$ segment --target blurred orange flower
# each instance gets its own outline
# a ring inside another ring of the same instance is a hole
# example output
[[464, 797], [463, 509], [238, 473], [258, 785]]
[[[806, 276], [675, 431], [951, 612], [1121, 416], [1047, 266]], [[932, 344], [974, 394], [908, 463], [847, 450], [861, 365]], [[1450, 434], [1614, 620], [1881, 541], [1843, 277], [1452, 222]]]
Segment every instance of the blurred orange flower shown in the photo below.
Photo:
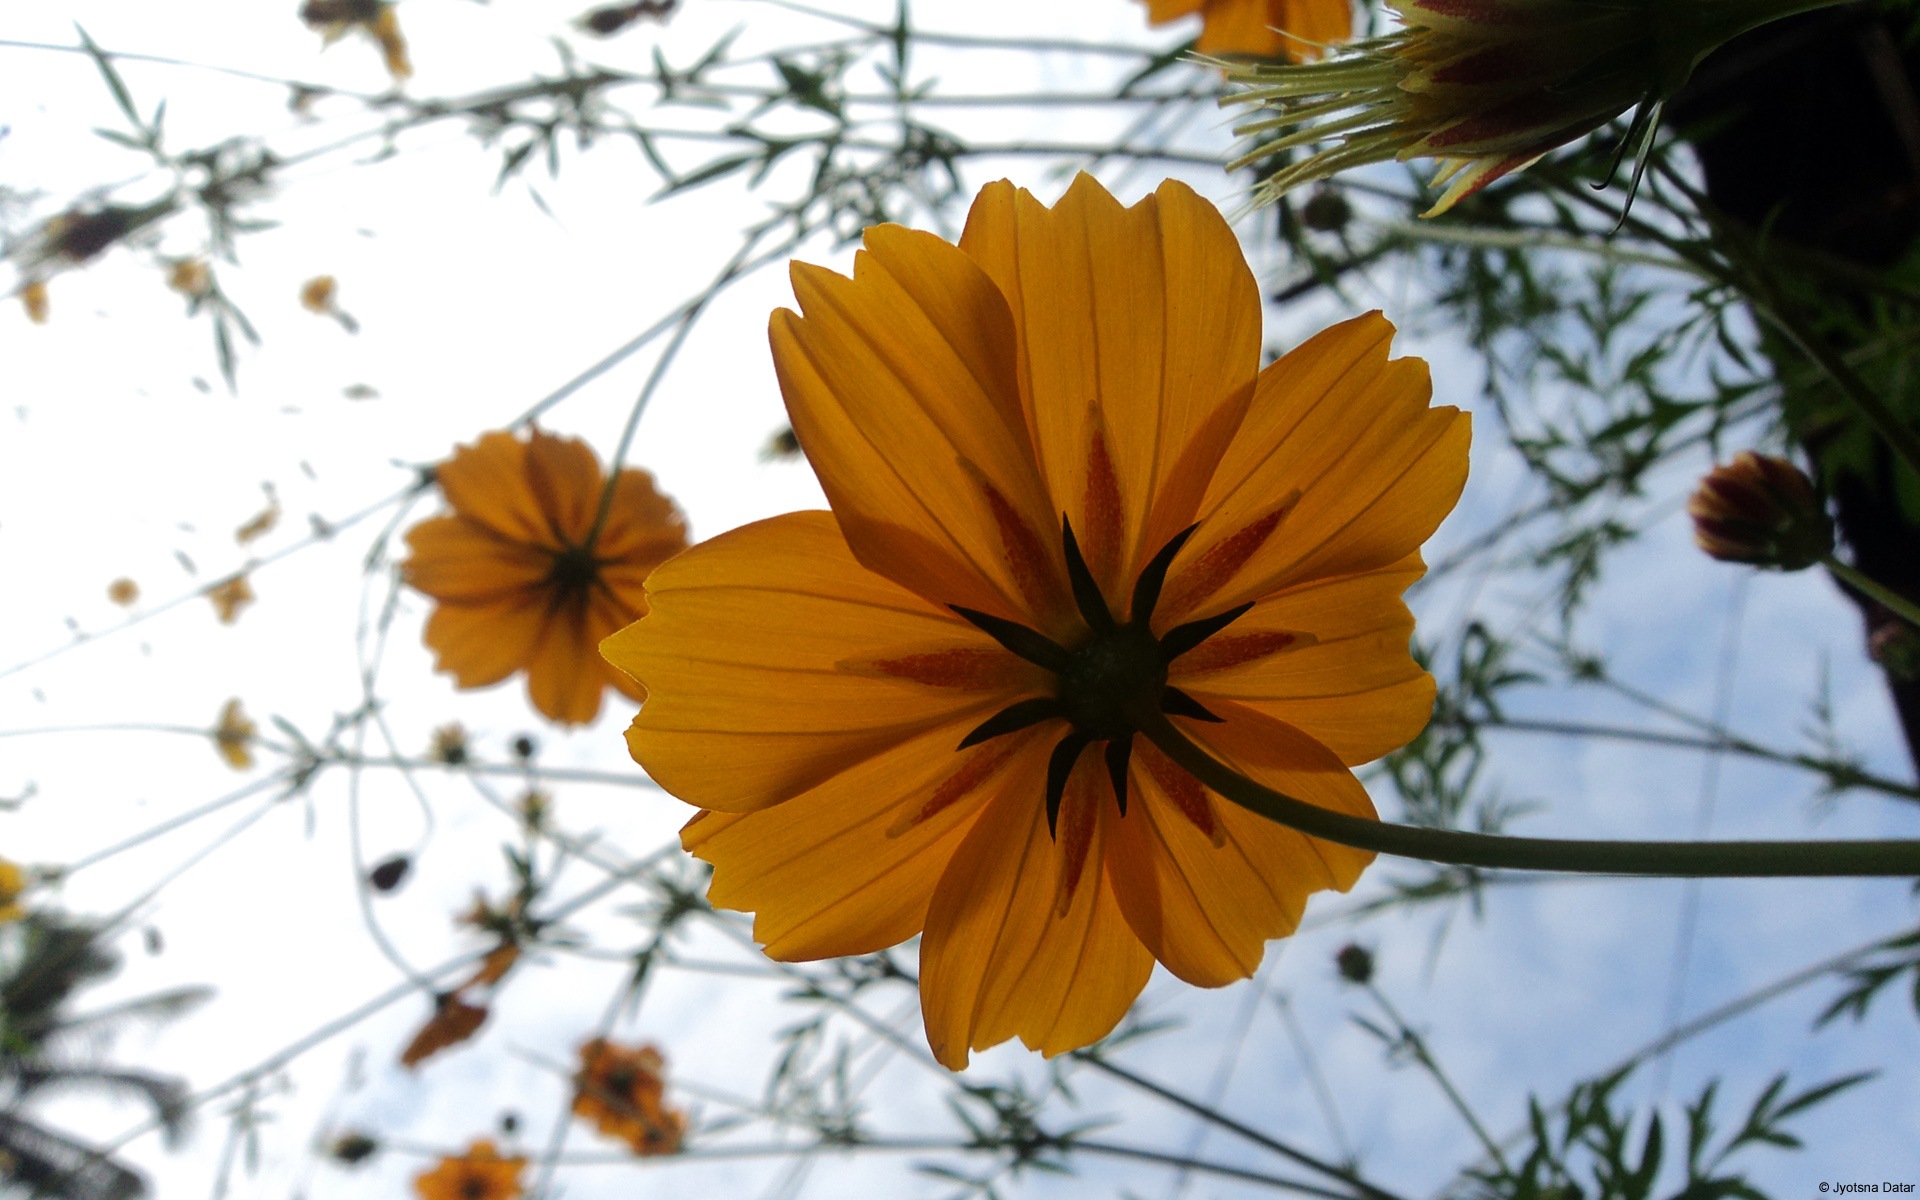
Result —
[[354, 29], [364, 33], [381, 47], [386, 68], [396, 83], [410, 78], [412, 71], [407, 45], [400, 28], [393, 4], [385, 0], [307, 0], [299, 13], [303, 22], [323, 35], [324, 45], [330, 45]]
[[453, 513], [423, 521], [406, 534], [412, 553], [402, 568], [408, 583], [438, 601], [424, 634], [441, 670], [453, 673], [460, 688], [485, 687], [524, 669], [532, 704], [559, 724], [587, 724], [599, 714], [603, 690], [610, 684], [636, 700], [646, 694], [626, 675], [610, 667], [595, 651], [599, 641], [647, 612], [643, 581], [654, 567], [687, 546], [684, 519], [645, 471], [621, 469], [604, 523], [594, 538], [604, 483], [602, 468], [586, 443], [534, 430], [525, 442], [505, 432], [488, 433], [437, 468], [437, 480]]
[[687, 1125], [684, 1113], [664, 1106], [664, 1058], [655, 1046], [624, 1047], [597, 1037], [581, 1046], [573, 1114], [594, 1123], [599, 1133], [625, 1141], [635, 1154], [645, 1156], [679, 1152]]
[[1134, 732], [1159, 714], [1250, 778], [1309, 803], [1368, 818], [1374, 807], [1350, 768], [1404, 745], [1429, 721], [1435, 684], [1408, 652], [1413, 620], [1400, 595], [1424, 570], [1419, 547], [1454, 505], [1467, 476], [1468, 418], [1434, 406], [1425, 363], [1387, 357], [1393, 327], [1376, 313], [1332, 326], [1262, 371], [1261, 294], [1232, 230], [1211, 204], [1173, 180], [1130, 209], [1082, 174], [1054, 209], [1001, 181], [977, 197], [958, 246], [890, 224], [869, 227], [852, 278], [796, 263], [791, 277], [803, 314], [775, 312], [770, 337], [789, 416], [834, 511], [790, 514], [737, 529], [680, 555], [648, 578], [649, 615], [603, 646], [650, 694], [627, 736], [631, 753], [666, 790], [703, 809], [682, 831], [683, 845], [713, 866], [712, 904], [756, 913], [754, 934], [778, 960], [870, 953], [920, 934], [921, 1005], [933, 1053], [949, 1068], [1012, 1036], [1052, 1056], [1111, 1032], [1159, 962], [1188, 983], [1215, 987], [1253, 974], [1269, 940], [1294, 930], [1311, 892], [1350, 887], [1373, 855], [1309, 838], [1223, 801]]
[[491, 1139], [475, 1139], [464, 1156], [443, 1158], [433, 1169], [416, 1177], [413, 1185], [420, 1200], [515, 1200], [524, 1194], [520, 1177], [528, 1162], [524, 1156], [501, 1157]]
[[257, 599], [246, 575], [240, 573], [207, 588], [205, 593], [214, 606], [219, 619], [224, 624], [234, 624], [241, 612]]
[[1324, 47], [1346, 41], [1352, 36], [1353, 20], [1351, 0], [1147, 0], [1151, 25], [1160, 25], [1198, 14], [1204, 23], [1194, 48], [1198, 53], [1219, 56], [1244, 56], [1301, 61], [1318, 57]]
[[246, 770], [254, 764], [254, 758], [251, 749], [251, 742], [257, 730], [256, 724], [247, 717], [238, 698], [233, 698], [226, 703], [214, 733], [216, 748], [225, 762], [236, 770]]
[[132, 579], [123, 577], [115, 580], [108, 587], [108, 598], [115, 604], [127, 608], [137, 602], [140, 594], [139, 587]]

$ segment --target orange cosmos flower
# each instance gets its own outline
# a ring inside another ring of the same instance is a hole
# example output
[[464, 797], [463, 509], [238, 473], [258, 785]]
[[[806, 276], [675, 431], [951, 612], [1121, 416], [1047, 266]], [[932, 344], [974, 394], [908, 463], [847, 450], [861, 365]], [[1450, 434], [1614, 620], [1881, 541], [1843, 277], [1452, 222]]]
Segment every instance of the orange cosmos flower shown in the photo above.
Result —
[[1408, 652], [1412, 618], [1399, 596], [1424, 571], [1418, 548], [1455, 503], [1467, 473], [1468, 418], [1432, 406], [1425, 363], [1386, 356], [1393, 328], [1376, 313], [1336, 325], [1261, 371], [1261, 294], [1230, 228], [1210, 204], [1176, 181], [1128, 209], [1083, 174], [1053, 210], [1003, 181], [978, 196], [958, 247], [890, 224], [869, 228], [851, 280], [813, 265], [792, 268], [802, 314], [776, 312], [770, 335], [790, 418], [835, 511], [789, 514], [735, 530], [669, 561], [648, 579], [650, 616], [606, 641], [603, 652], [650, 689], [627, 738], [633, 755], [667, 790], [703, 809], [683, 830], [683, 845], [715, 866], [710, 901], [750, 912], [770, 956], [788, 961], [872, 952], [920, 933], [921, 1002], [932, 1050], [949, 1068], [1012, 1036], [1050, 1055], [1091, 1043], [1115, 1027], [1159, 961], [1185, 981], [1215, 987], [1252, 974], [1268, 940], [1294, 930], [1310, 892], [1351, 886], [1372, 855], [1311, 839], [1222, 801], [1134, 732], [1133, 714], [1157, 706], [1212, 753], [1269, 787], [1338, 811], [1372, 817], [1372, 803], [1349, 769], [1407, 743], [1428, 721], [1435, 686]]
[[598, 1132], [625, 1141], [637, 1156], [677, 1153], [681, 1147], [686, 1125], [685, 1115], [664, 1105], [664, 1058], [654, 1046], [623, 1047], [598, 1037], [580, 1046], [581, 1066], [575, 1078], [576, 1090], [572, 1113], [593, 1123]]
[[1193, 48], [1202, 55], [1243, 56], [1301, 61], [1318, 57], [1323, 47], [1351, 38], [1353, 20], [1350, 0], [1147, 0], [1150, 25], [1162, 25], [1197, 13], [1203, 20], [1202, 30]]
[[417, 1176], [414, 1182], [415, 1191], [422, 1200], [514, 1200], [524, 1194], [520, 1177], [528, 1161], [523, 1156], [501, 1157], [490, 1139], [476, 1139], [464, 1156], [443, 1158], [433, 1169]]
[[591, 722], [600, 710], [602, 691], [610, 684], [638, 700], [645, 691], [594, 653], [599, 640], [646, 613], [642, 583], [651, 569], [686, 546], [685, 522], [672, 501], [658, 492], [649, 473], [631, 468], [621, 470], [604, 527], [592, 538], [604, 483], [602, 469], [586, 443], [534, 430], [526, 442], [506, 433], [488, 433], [438, 467], [436, 478], [453, 513], [414, 525], [406, 537], [413, 554], [402, 567], [407, 583], [439, 601], [425, 628], [425, 641], [462, 688], [486, 687], [524, 669], [533, 706], [563, 725]]

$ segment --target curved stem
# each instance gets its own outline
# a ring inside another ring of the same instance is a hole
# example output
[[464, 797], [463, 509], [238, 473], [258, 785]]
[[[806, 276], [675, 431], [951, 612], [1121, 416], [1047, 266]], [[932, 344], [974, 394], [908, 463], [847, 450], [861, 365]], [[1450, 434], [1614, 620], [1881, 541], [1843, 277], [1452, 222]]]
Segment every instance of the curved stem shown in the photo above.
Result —
[[1702, 842], [1603, 841], [1527, 838], [1423, 828], [1357, 817], [1306, 803], [1245, 778], [1192, 742], [1157, 710], [1135, 713], [1136, 727], [1167, 756], [1220, 795], [1263, 817], [1315, 837], [1382, 854], [1471, 867], [1664, 877], [1920, 877], [1920, 841]]
[[1912, 627], [1920, 629], [1920, 606], [1894, 592], [1853, 567], [1828, 554], [1822, 564], [1841, 582], [1858, 591], [1895, 614]]

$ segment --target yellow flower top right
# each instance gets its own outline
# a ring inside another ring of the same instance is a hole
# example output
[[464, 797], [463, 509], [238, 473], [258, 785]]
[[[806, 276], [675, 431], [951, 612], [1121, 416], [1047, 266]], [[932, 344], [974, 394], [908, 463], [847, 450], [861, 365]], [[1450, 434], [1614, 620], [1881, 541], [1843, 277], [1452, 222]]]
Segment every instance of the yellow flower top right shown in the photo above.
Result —
[[1318, 57], [1328, 47], [1352, 37], [1353, 19], [1350, 0], [1147, 0], [1149, 24], [1157, 26], [1198, 15], [1203, 23], [1194, 50], [1205, 55], [1305, 61]]

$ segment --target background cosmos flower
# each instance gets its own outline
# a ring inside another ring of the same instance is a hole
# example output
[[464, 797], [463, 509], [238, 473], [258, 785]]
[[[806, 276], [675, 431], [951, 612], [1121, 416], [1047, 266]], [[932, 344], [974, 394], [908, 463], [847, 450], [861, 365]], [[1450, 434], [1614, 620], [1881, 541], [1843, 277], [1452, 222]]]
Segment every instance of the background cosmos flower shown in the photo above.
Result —
[[576, 1092], [571, 1111], [581, 1119], [592, 1122], [599, 1133], [625, 1142], [636, 1155], [672, 1154], [680, 1151], [686, 1127], [685, 1114], [664, 1105], [664, 1058], [656, 1047], [649, 1045], [628, 1047], [597, 1037], [580, 1046], [580, 1066], [575, 1076]]
[[501, 1157], [490, 1139], [478, 1139], [472, 1143], [465, 1156], [442, 1158], [434, 1168], [415, 1177], [415, 1191], [422, 1200], [513, 1200], [523, 1194], [520, 1178], [527, 1161], [523, 1156]]
[[[988, 718], [1067, 687], [977, 627], [998, 618], [1072, 650], [1103, 644], [1086, 613], [1096, 603], [1122, 618], [1151, 560], [1192, 525], [1149, 608], [1154, 638], [1232, 613], [1238, 618], [1171, 662], [1161, 703], [1191, 736], [1256, 780], [1312, 803], [1371, 817], [1371, 802], [1348, 768], [1406, 743], [1429, 719], [1434, 684], [1407, 651], [1413, 621], [1399, 596], [1424, 569], [1417, 549], [1457, 500], [1467, 470], [1468, 418], [1433, 407], [1424, 362], [1386, 358], [1392, 327], [1375, 313], [1331, 328], [1262, 371], [1260, 294], [1231, 230], [1211, 205], [1175, 181], [1128, 210], [1083, 174], [1053, 210], [1002, 181], [977, 197], [958, 247], [893, 225], [869, 228], [851, 279], [801, 263], [792, 272], [803, 315], [776, 312], [770, 335], [789, 415], [834, 511], [781, 515], [725, 534], [667, 563], [649, 579], [650, 617], [607, 640], [603, 651], [651, 690], [627, 737], [632, 754], [666, 790], [704, 809], [682, 832], [686, 848], [714, 865], [713, 904], [756, 912], [755, 935], [777, 959], [868, 953], [920, 933], [922, 1010], [934, 1054], [950, 1068], [1012, 1035], [1050, 1055], [1090, 1043], [1114, 1028], [1158, 961], [1187, 982], [1214, 987], [1253, 973], [1269, 939], [1292, 931], [1311, 891], [1351, 886], [1371, 855], [1306, 838], [1218, 799], [1142, 739], [1105, 735], [1109, 769], [1081, 753], [1062, 783], [1056, 836], [1047, 807], [1050, 767], [1081, 726], [1057, 715], [956, 750]], [[1074, 528], [1097, 597], [1075, 595], [1061, 517]]]
[[687, 545], [684, 518], [644, 470], [621, 469], [605, 525], [589, 547], [604, 484], [602, 468], [586, 443], [533, 430], [526, 442], [504, 432], [486, 433], [474, 446], [462, 446], [435, 474], [452, 514], [422, 521], [406, 534], [412, 554], [402, 567], [408, 584], [437, 600], [423, 639], [462, 688], [485, 687], [524, 669], [532, 702], [541, 713], [562, 724], [590, 723], [599, 713], [603, 689], [610, 684], [637, 700], [646, 694], [626, 674], [610, 669], [595, 651], [598, 641], [647, 612], [643, 582], [649, 570]]
[[1194, 48], [1200, 54], [1292, 59], [1296, 61], [1318, 57], [1322, 46], [1343, 42], [1352, 36], [1353, 17], [1350, 0], [1147, 0], [1151, 25], [1161, 25], [1198, 13], [1204, 22]]

